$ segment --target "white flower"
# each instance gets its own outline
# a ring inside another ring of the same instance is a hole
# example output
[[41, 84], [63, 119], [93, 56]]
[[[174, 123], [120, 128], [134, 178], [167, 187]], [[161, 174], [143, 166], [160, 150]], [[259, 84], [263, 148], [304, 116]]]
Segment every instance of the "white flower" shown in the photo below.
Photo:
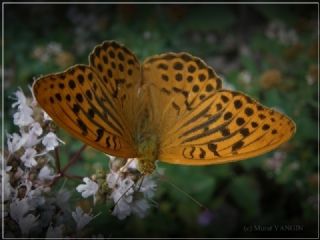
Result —
[[[241, 71], [238, 76], [238, 80], [246, 84], [250, 84], [252, 81], [252, 75], [247, 71]], [[233, 90], [235, 89], [230, 89]]]
[[14, 175], [14, 178], [17, 179], [21, 178], [25, 173], [21, 168], [22, 167], [17, 167], [17, 169]]
[[85, 182], [85, 184], [81, 184], [77, 186], [76, 190], [81, 194], [83, 198], [87, 198], [92, 195], [94, 196], [98, 190], [99, 187], [98, 184], [87, 177], [85, 177], [84, 179], [83, 177], [83, 182]]
[[30, 168], [37, 165], [37, 160], [36, 162], [35, 158], [37, 155], [37, 153], [35, 149], [29, 148], [27, 149], [26, 149], [24, 154], [21, 156], [21, 160], [24, 164], [26, 167]]
[[132, 195], [134, 192], [134, 187], [133, 189], [134, 184], [133, 180], [130, 178], [126, 178], [121, 181], [120, 181], [118, 186], [114, 189], [111, 195], [111, 196], [114, 200], [115, 204], [116, 203], [120, 200], [121, 197], [121, 200], [125, 200], [124, 199], [128, 202], [132, 202], [133, 197]]
[[13, 116], [14, 120], [14, 124], [20, 127], [26, 126], [34, 122], [34, 119], [32, 117], [33, 111], [30, 107], [26, 106], [24, 106], [16, 112]]
[[288, 155], [284, 152], [280, 151], [275, 151], [277, 152], [274, 152], [273, 156], [267, 159], [265, 163], [266, 167], [271, 170], [275, 171], [276, 173], [280, 173], [279, 172], [287, 156]]
[[59, 144], [58, 140], [59, 141], [62, 143], [64, 142], [60, 140], [53, 132], [50, 132], [43, 138], [42, 143], [46, 148], [46, 151], [50, 151], [55, 149]]
[[41, 167], [40, 173], [39, 171], [38, 177], [40, 181], [52, 180], [55, 176], [53, 173], [53, 170], [46, 165], [42, 168]]
[[143, 38], [147, 40], [151, 38], [152, 34], [150, 31], [145, 31], [143, 34]]
[[144, 200], [143, 198], [138, 200], [137, 200], [133, 202], [132, 207], [132, 212], [139, 216], [140, 218], [144, 218], [147, 214], [148, 211], [150, 207], [149, 203], [148, 203], [145, 198]]
[[10, 217], [16, 221], [18, 224], [20, 220], [28, 211], [33, 210], [33, 209], [28, 203], [28, 202], [26, 198], [21, 199], [23, 200], [16, 199], [12, 200], [14, 201], [10, 203]]
[[15, 92], [15, 94], [16, 98], [13, 98], [17, 100], [16, 102], [12, 104], [12, 106], [13, 108], [17, 106], [19, 107], [17, 108], [20, 108], [27, 105], [27, 99], [24, 94], [22, 90], [21, 89]]
[[50, 225], [46, 233], [46, 238], [63, 238], [63, 225], [61, 225], [54, 227], [51, 225]]
[[114, 188], [120, 176], [119, 175], [117, 172], [111, 171], [108, 175], [107, 173], [106, 181], [107, 179], [108, 187], [110, 188]]
[[52, 119], [44, 110], [43, 112], [43, 120], [46, 121], [52, 121]]
[[9, 200], [11, 195], [13, 191], [13, 189], [9, 181], [10, 180], [10, 176], [6, 173], [3, 173], [2, 176], [1, 181], [3, 181], [3, 191], [0, 192], [0, 195], [1, 197], [3, 192], [3, 201], [5, 201]]
[[[121, 159], [117, 158], [111, 163], [118, 163], [116, 167], [110, 164], [111, 171], [107, 174], [106, 179], [108, 186], [112, 193], [109, 196], [115, 204], [112, 214], [121, 220], [126, 218], [132, 213], [137, 215], [140, 217], [145, 217], [150, 207], [148, 200], [153, 197], [157, 185], [151, 176], [145, 176], [142, 178], [136, 178], [137, 176], [136, 172], [131, 170], [138, 170], [138, 160], [133, 158], [126, 161], [120, 161]], [[134, 194], [139, 193], [141, 194]]]
[[22, 129], [21, 133], [22, 137], [21, 136], [21, 140], [23, 144], [23, 146], [25, 149], [34, 147], [34, 146], [38, 144], [40, 140], [39, 140], [37, 135], [33, 132], [24, 132]]
[[[36, 107], [37, 103], [37, 101], [34, 94], [32, 87], [33, 86], [28, 85], [28, 87], [30, 91], [32, 96], [32, 100], [30, 104], [32, 108]], [[33, 77], [33, 82], [35, 82], [37, 78], [35, 77]]]
[[29, 234], [30, 229], [37, 226], [38, 224], [38, 218], [31, 214], [29, 214], [26, 216], [21, 218], [18, 223], [21, 230], [22, 234], [27, 235]]
[[40, 136], [42, 134], [43, 130], [41, 126], [38, 122], [35, 122], [31, 124], [29, 132], [31, 134], [35, 134], [33, 135]]
[[37, 207], [43, 205], [45, 203], [45, 199], [42, 193], [41, 187], [33, 190], [29, 191], [26, 197], [27, 197], [29, 205], [33, 207]]
[[114, 161], [116, 158], [116, 157], [111, 155], [105, 154], [109, 159], [110, 161]]
[[[24, 188], [25, 190], [25, 194], [27, 195], [31, 190], [33, 184], [32, 183], [29, 179], [29, 173], [30, 172], [27, 171], [23, 172], [20, 176], [20, 182], [21, 182], [16, 189]], [[18, 191], [16, 191], [16, 196], [18, 195]]]
[[112, 213], [112, 215], [116, 216], [119, 220], [123, 220], [124, 219], [133, 213], [137, 215], [141, 218], [145, 217], [150, 207], [150, 206], [147, 200], [143, 198], [138, 199], [134, 199], [131, 194], [131, 198], [121, 196], [116, 203], [116, 204]]
[[46, 48], [49, 53], [52, 54], [56, 54], [61, 52], [62, 50], [62, 48], [60, 44], [56, 42], [50, 42], [47, 46]]
[[56, 193], [55, 197], [55, 201], [57, 205], [58, 206], [62, 209], [68, 209], [68, 205], [70, 201], [69, 200], [71, 196], [71, 193], [67, 190], [63, 188], [61, 189]]
[[13, 153], [20, 149], [24, 144], [24, 139], [18, 134], [16, 133], [11, 134], [7, 134], [7, 141], [8, 149], [10, 153]]
[[76, 211], [72, 212], [72, 216], [77, 225], [77, 229], [78, 231], [80, 230], [89, 223], [92, 219], [96, 217], [98, 215], [94, 216], [94, 217], [86, 213], [79, 207], [78, 208], [77, 206]]
[[6, 172], [10, 172], [12, 170], [12, 166], [6, 166], [5, 169]]
[[121, 199], [121, 200], [117, 202], [112, 213], [112, 215], [116, 216], [119, 220], [123, 220], [124, 219], [130, 215], [132, 210], [130, 205], [129, 204], [125, 199]]
[[127, 169], [130, 170], [138, 170], [138, 168], [139, 162], [137, 158], [130, 158], [126, 161], [128, 162]]
[[156, 189], [157, 184], [156, 183], [150, 176], [145, 176], [141, 181], [143, 182], [141, 183], [139, 182], [135, 185], [139, 186], [139, 191], [143, 193], [145, 197], [150, 199], [151, 198], [153, 197]]
[[265, 33], [268, 38], [277, 40], [283, 44], [296, 44], [298, 41], [299, 40], [296, 32], [294, 29], [288, 29], [283, 22], [277, 20], [272, 22], [268, 25], [268, 26]]
[[113, 190], [110, 196], [113, 200], [115, 204], [115, 206], [112, 214], [118, 217], [118, 219], [122, 220], [126, 218], [126, 217], [130, 215], [132, 210], [130, 204], [132, 202], [133, 198], [132, 194], [134, 193], [133, 187], [134, 183], [132, 179], [130, 177], [126, 178], [123, 178], [116, 172], [111, 171], [107, 176], [107, 182], [109, 187]]
[[[140, 217], [145, 217], [150, 207], [149, 203], [142, 197], [149, 198], [153, 197], [156, 186], [155, 182], [148, 176], [144, 177], [143, 182], [139, 181], [136, 184], [129, 175], [125, 178], [116, 172], [111, 171], [107, 176], [107, 180], [108, 186], [113, 190], [110, 196], [113, 200], [115, 204], [112, 214], [121, 220], [127, 218], [132, 212]], [[140, 192], [144, 194], [138, 198], [134, 193]]]

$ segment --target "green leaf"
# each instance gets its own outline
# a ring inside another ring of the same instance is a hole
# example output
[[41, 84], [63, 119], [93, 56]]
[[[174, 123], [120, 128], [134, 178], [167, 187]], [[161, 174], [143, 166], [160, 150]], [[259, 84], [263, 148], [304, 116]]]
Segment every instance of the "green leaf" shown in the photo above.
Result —
[[202, 202], [206, 202], [210, 200], [215, 189], [215, 181], [214, 176], [209, 176], [204, 173], [201, 169], [192, 167], [180, 166], [168, 166], [166, 168], [165, 175], [168, 180], [169, 184], [168, 183], [168, 188], [170, 188], [170, 194], [174, 198], [179, 201], [183, 200], [184, 201], [191, 201], [185, 194], [172, 185], [173, 184], [186, 193], [191, 195], [198, 201]]
[[236, 204], [245, 211], [245, 215], [246, 215], [250, 218], [251, 218], [259, 214], [259, 199], [260, 195], [259, 191], [252, 178], [250, 178], [245, 176], [241, 176], [233, 179], [233, 180], [229, 186], [229, 190], [232, 197]]

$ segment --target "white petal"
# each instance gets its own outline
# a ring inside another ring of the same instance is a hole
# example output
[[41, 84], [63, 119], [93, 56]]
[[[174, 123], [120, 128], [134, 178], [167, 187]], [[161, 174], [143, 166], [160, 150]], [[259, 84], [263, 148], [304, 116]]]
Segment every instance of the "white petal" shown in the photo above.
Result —
[[29, 132], [36, 135], [36, 136], [40, 136], [42, 134], [43, 130], [41, 126], [38, 122], [35, 122], [31, 124], [30, 130]]
[[11, 134], [7, 134], [7, 141], [8, 149], [10, 153], [13, 153], [20, 149], [23, 146], [25, 139], [24, 139], [19, 135], [16, 133]]
[[50, 225], [46, 233], [46, 238], [63, 238], [63, 225], [55, 226], [57, 227], [52, 227], [52, 225]]
[[90, 222], [94, 217], [93, 217], [88, 214], [83, 212], [83, 211], [79, 206], [78, 208], [77, 206], [76, 211], [72, 212], [72, 216], [77, 225], [77, 230], [80, 230]]
[[99, 188], [98, 184], [87, 177], [83, 178], [83, 180], [85, 183], [86, 184], [81, 184], [77, 186], [76, 190], [83, 195], [81, 196], [85, 198], [86, 198], [93, 195], [94, 196], [98, 190]]
[[40, 171], [38, 175], [38, 178], [42, 181], [51, 180], [56, 176], [53, 173], [53, 169], [49, 168], [46, 164]]
[[35, 159], [35, 158], [37, 154], [36, 150], [32, 148], [27, 148], [29, 149], [26, 149], [24, 154], [21, 156], [21, 160], [24, 164], [26, 167], [30, 168], [37, 165], [37, 163]]
[[116, 172], [111, 171], [108, 175], [107, 173], [107, 180], [106, 178], [108, 185], [109, 188], [114, 188], [118, 179], [119, 179], [119, 174]]
[[144, 218], [146, 215], [150, 207], [150, 206], [146, 200], [145, 199], [142, 199], [134, 201], [133, 205], [132, 206], [132, 211], [141, 218]]
[[52, 121], [52, 119], [44, 110], [43, 112], [43, 120], [46, 121]]
[[13, 106], [11, 107], [14, 107], [22, 105], [22, 106], [27, 104], [27, 99], [24, 94], [22, 90], [20, 89], [16, 91], [15, 94], [15, 98], [17, 101], [11, 105]]
[[63, 143], [53, 132], [50, 132], [43, 138], [42, 143], [46, 148], [47, 151], [49, 151], [53, 150], [59, 145], [59, 141]]
[[17, 111], [13, 116], [14, 120], [14, 124], [21, 127], [26, 126], [27, 126], [33, 122], [34, 122], [34, 120], [31, 115], [33, 114], [33, 110], [30, 107], [26, 106]]
[[119, 201], [118, 201], [112, 213], [112, 215], [116, 216], [118, 219], [122, 220], [129, 216], [131, 213], [131, 208], [129, 204], [125, 201], [122, 199]]
[[21, 230], [22, 234], [27, 235], [29, 234], [30, 229], [38, 225], [37, 217], [31, 214], [28, 214], [28, 215], [20, 219], [19, 224], [19, 226]]
[[10, 204], [10, 214], [11, 218], [15, 220], [17, 223], [21, 220], [20, 219], [29, 211], [34, 209], [28, 204], [27, 199], [23, 198], [25, 199], [19, 200], [20, 199], [16, 199], [11, 203]]

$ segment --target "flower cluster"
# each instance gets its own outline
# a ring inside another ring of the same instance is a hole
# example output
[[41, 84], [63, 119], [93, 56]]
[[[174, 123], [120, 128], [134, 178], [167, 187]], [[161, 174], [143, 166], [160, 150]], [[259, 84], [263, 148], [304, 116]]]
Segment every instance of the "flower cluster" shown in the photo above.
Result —
[[63, 50], [61, 44], [60, 44], [56, 42], [51, 42], [48, 45], [44, 46], [38, 46], [34, 49], [32, 53], [32, 57], [38, 60], [43, 63], [47, 63], [48, 61], [53, 59], [54, 61], [58, 66], [65, 67], [72, 64], [74, 60], [74, 59], [73, 55], [69, 52]]
[[25, 167], [29, 169], [36, 166], [38, 163], [35, 159], [48, 153], [50, 151], [54, 150], [54, 148], [58, 146], [60, 141], [62, 142], [50, 128], [47, 128], [45, 132], [41, 125], [45, 126], [51, 119], [43, 112], [39, 112], [39, 109], [37, 109], [36, 101], [34, 100], [27, 99], [21, 89], [15, 93], [15, 98], [16, 102], [12, 104], [12, 107], [17, 109], [13, 116], [14, 120], [14, 124], [19, 127], [19, 133], [7, 134], [7, 143], [9, 152], [9, 156], [13, 155], [20, 158]]
[[[81, 178], [84, 183], [77, 186], [76, 189], [84, 199], [93, 196], [93, 204], [99, 201], [109, 202], [114, 205], [112, 214], [122, 220], [132, 214], [144, 217], [150, 208], [150, 201], [154, 194], [157, 185], [151, 176], [144, 176], [138, 171], [137, 159], [123, 159], [110, 157], [110, 170], [98, 170], [96, 175], [90, 177], [84, 177], [68, 175], [66, 171], [74, 162], [77, 158], [72, 158], [62, 170], [57, 147], [64, 142], [58, 138], [55, 132], [56, 127], [50, 118], [37, 104], [36, 99], [26, 97], [20, 88], [14, 95], [12, 107], [16, 110], [13, 115], [14, 124], [18, 127], [18, 131], [7, 135], [7, 151], [3, 152], [1, 156], [2, 167], [1, 178], [4, 188], [2, 192], [4, 201], [2, 205], [5, 221], [5, 237], [48, 237], [52, 238], [69, 237], [83, 237], [87, 230], [83, 230], [90, 222], [100, 214], [92, 215], [93, 206], [90, 211], [85, 211], [77, 205], [73, 212], [70, 203], [71, 192], [62, 187], [57, 191], [54, 186], [61, 178]], [[83, 146], [75, 156], [79, 156]]]
[[72, 26], [73, 31], [74, 39], [73, 37], [75, 51], [80, 55], [88, 51], [90, 46], [94, 45], [95, 41], [94, 42], [94, 37], [96, 33], [105, 31], [107, 27], [109, 20], [107, 15], [101, 15], [93, 14], [87, 11], [83, 11], [76, 6], [72, 6], [68, 9], [67, 16], [68, 20], [72, 23], [73, 27]]
[[5, 225], [4, 228], [4, 236], [13, 238], [20, 237], [40, 236], [53, 237], [75, 236], [73, 231], [68, 231], [66, 226], [75, 225], [79, 231], [90, 222], [94, 217], [89, 214], [83, 213], [82, 209], [77, 208], [72, 212], [69, 207], [70, 193], [62, 188], [58, 192], [52, 193], [52, 186], [55, 179], [60, 178], [60, 173], [53, 168], [51, 152], [62, 142], [56, 135], [54, 129], [54, 125], [48, 115], [39, 108], [34, 98], [27, 98], [21, 89], [15, 92], [13, 99], [15, 102], [11, 105], [15, 110], [13, 117], [14, 124], [19, 128], [18, 132], [7, 134], [7, 151], [2, 152], [1, 159], [2, 166], [1, 175], [3, 200], [2, 207]]
[[298, 36], [295, 30], [293, 29], [288, 29], [284, 23], [280, 21], [272, 21], [267, 27], [265, 34], [268, 38], [277, 40], [281, 43], [285, 45], [292, 45], [297, 43], [298, 41]]
[[285, 160], [286, 160], [287, 156], [286, 152], [281, 151], [277, 151], [275, 152], [274, 152], [273, 156], [267, 159], [265, 163], [267, 169], [269, 169], [276, 173], [279, 173], [282, 167]]
[[[77, 191], [81, 193], [82, 197], [86, 198], [90, 196], [94, 196], [94, 203], [97, 199], [112, 200], [114, 204], [112, 214], [122, 220], [132, 214], [139, 216], [141, 218], [145, 217], [150, 207], [150, 202], [154, 194], [156, 188], [156, 184], [152, 177], [153, 176], [142, 176], [138, 169], [137, 159], [128, 159], [126, 160], [119, 158], [110, 157], [110, 172], [102, 175], [101, 180], [98, 185], [95, 181], [85, 177], [83, 180], [85, 184], [81, 184], [77, 187]], [[105, 198], [100, 197], [103, 193], [107, 193]], [[107, 188], [105, 192], [103, 191], [103, 187]], [[94, 179], [97, 179], [95, 175]]]

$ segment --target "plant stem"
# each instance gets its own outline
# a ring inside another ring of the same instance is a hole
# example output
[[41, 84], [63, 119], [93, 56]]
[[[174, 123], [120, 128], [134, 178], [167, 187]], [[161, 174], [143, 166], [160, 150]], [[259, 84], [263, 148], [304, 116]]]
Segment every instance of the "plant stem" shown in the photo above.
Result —
[[78, 151], [71, 159], [65, 167], [61, 170], [59, 153], [58, 150], [55, 149], [55, 153], [56, 157], [55, 162], [56, 160], [56, 165], [58, 172], [59, 175], [55, 177], [49, 185], [50, 186], [54, 185], [58, 180], [64, 177], [72, 179], [81, 179], [84, 177], [75, 175], [70, 175], [66, 174], [66, 172], [69, 168], [71, 166], [76, 163], [79, 158], [81, 153], [83, 152], [87, 145], [84, 144]]
[[58, 173], [61, 173], [60, 157], [59, 154], [59, 146], [58, 146], [54, 149], [55, 153], [55, 163], [57, 170]]
[[79, 179], [80, 180], [84, 178], [83, 176], [73, 175], [65, 175], [67, 174], [63, 175], [67, 178], [72, 179]]
[[80, 156], [80, 155], [87, 146], [87, 145], [84, 144], [72, 158], [64, 168], [62, 169], [61, 174], [64, 175], [64, 174], [69, 168], [71, 166], [76, 163]]

